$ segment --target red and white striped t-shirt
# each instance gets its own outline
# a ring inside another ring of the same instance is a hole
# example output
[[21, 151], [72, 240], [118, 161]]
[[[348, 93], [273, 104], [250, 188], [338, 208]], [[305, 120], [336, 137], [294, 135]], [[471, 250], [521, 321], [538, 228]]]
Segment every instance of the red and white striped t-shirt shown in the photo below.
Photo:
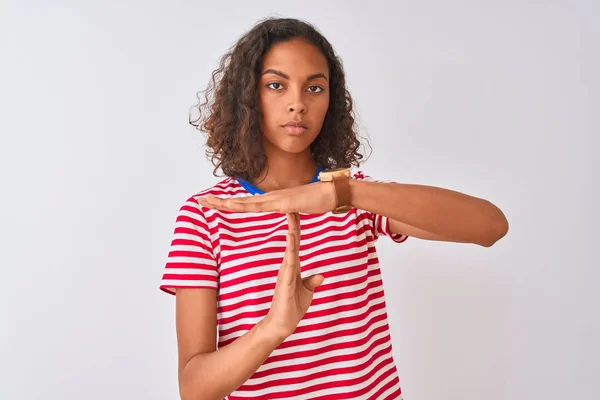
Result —
[[[390, 233], [387, 218], [363, 210], [353, 209], [345, 214], [300, 214], [301, 240], [300, 247], [301, 277], [322, 273], [325, 280], [315, 291], [312, 303], [294, 333], [275, 349], [251, 378], [229, 395], [227, 399], [402, 399], [400, 384], [393, 357], [384, 294], [375, 243], [380, 235], [391, 237], [397, 243], [403, 242], [408, 237]], [[242, 197], [262, 193], [245, 181], [228, 178], [188, 199], [178, 213], [174, 235], [160, 288], [169, 293], [174, 293], [174, 288], [211, 288], [217, 290], [218, 346], [224, 347], [240, 337], [266, 316], [273, 297], [277, 277], [286, 246], [287, 216], [279, 213], [231, 213], [200, 207], [196, 200], [200, 196], [210, 194], [222, 197]], [[359, 171], [353, 171], [353, 179], [374, 181]]]

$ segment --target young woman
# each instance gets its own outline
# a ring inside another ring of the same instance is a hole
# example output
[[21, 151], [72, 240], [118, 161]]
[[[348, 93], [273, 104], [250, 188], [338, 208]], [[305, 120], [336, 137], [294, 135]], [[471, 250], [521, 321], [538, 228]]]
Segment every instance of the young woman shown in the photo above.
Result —
[[227, 178], [189, 198], [179, 212], [171, 248], [161, 284], [163, 290], [176, 295], [176, 324], [178, 344], [180, 396], [184, 399], [402, 399], [400, 383], [392, 353], [385, 301], [375, 243], [382, 234], [401, 244], [409, 236], [429, 240], [460, 242], [490, 246], [505, 235], [509, 227], [503, 213], [488, 201], [441, 188], [377, 181], [356, 170], [362, 157], [353, 118], [351, 96], [346, 90], [343, 68], [330, 43], [309, 24], [293, 19], [267, 19], [256, 25], [225, 55], [209, 87], [199, 128], [208, 133], [207, 146], [216, 170], [221, 169]]

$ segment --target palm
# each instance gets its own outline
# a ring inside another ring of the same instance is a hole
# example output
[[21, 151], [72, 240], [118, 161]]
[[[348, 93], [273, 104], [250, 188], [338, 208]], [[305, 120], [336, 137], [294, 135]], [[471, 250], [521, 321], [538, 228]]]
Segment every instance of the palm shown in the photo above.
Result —
[[202, 196], [197, 199], [198, 203], [205, 207], [234, 212], [268, 212], [295, 213], [299, 212], [313, 214], [325, 213], [333, 209], [335, 205], [335, 190], [331, 184], [327, 182], [320, 182], [300, 186], [292, 188], [273, 191], [262, 195], [239, 197], [225, 199], [212, 196]]

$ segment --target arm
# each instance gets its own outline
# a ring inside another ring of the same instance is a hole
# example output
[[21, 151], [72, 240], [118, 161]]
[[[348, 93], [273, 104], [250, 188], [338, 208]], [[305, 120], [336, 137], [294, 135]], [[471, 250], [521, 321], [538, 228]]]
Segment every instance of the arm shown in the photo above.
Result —
[[176, 318], [179, 360], [179, 381], [180, 395], [183, 400], [200, 400], [208, 399], [221, 400], [246, 382], [283, 340], [278, 338], [266, 326], [266, 320], [261, 321], [248, 332], [224, 348], [216, 350], [216, 333], [217, 315], [216, 293], [214, 289], [177, 289], [176, 298]]
[[390, 230], [394, 233], [430, 240], [435, 240], [472, 243], [486, 247], [490, 247], [508, 232], [508, 223], [502, 211], [489, 201], [446, 189], [421, 185], [390, 183], [378, 183], [351, 179], [352, 206], [389, 218]]
[[[390, 230], [394, 233], [425, 239], [471, 243], [489, 247], [506, 234], [508, 230], [508, 222], [500, 209], [488, 201], [457, 192], [435, 187], [420, 185], [371, 182], [362, 180], [350, 179], [351, 201], [353, 207], [389, 218]], [[323, 213], [332, 210], [336, 203], [335, 187], [329, 182], [318, 182], [270, 192], [266, 194], [237, 198], [221, 199], [210, 195], [198, 200], [205, 207], [238, 212], [286, 212]]]

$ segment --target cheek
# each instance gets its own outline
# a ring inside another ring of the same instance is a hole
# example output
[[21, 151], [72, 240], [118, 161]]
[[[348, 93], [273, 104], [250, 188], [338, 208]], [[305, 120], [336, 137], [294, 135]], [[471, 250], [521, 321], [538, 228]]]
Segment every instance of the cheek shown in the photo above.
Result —
[[316, 101], [313, 105], [313, 109], [315, 117], [322, 121], [323, 121], [327, 113], [329, 106], [329, 98], [324, 97], [317, 102]]
[[261, 97], [259, 100], [259, 104], [262, 118], [262, 122], [268, 125], [272, 121], [275, 119], [275, 114], [274, 110], [275, 104], [273, 104], [273, 99], [269, 99], [268, 97]]
[[328, 109], [330, 100], [329, 96], [323, 96], [321, 97], [320, 97], [318, 103], [317, 101], [316, 107], [321, 114], [325, 115]]

